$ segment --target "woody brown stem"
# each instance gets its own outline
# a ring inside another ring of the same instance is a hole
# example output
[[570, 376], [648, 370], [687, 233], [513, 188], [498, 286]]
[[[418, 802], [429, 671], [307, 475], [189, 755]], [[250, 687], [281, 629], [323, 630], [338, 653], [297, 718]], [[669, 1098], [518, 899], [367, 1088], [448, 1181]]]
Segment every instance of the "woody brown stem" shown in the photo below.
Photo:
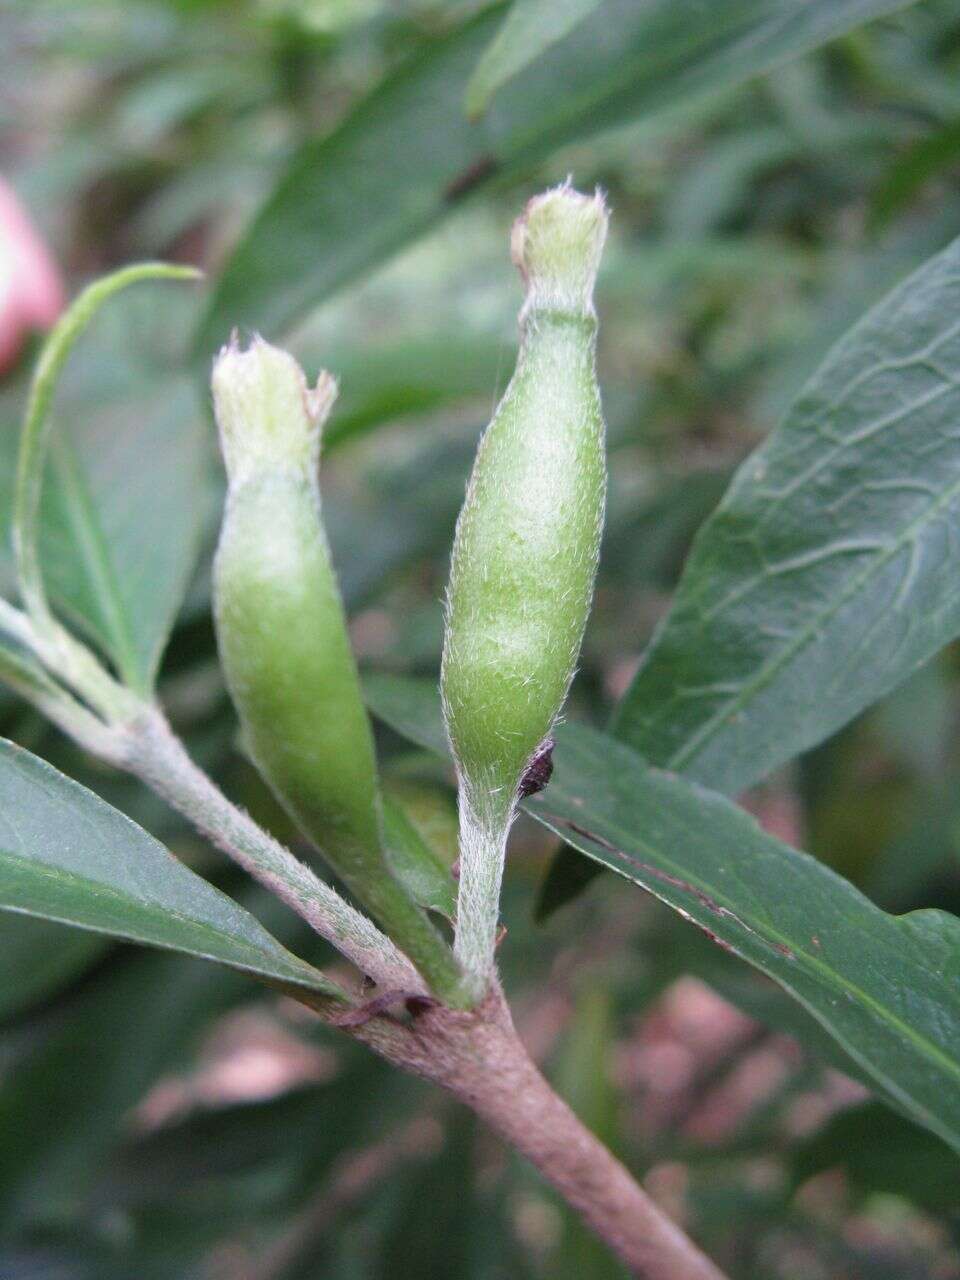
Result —
[[291, 905], [380, 984], [389, 997], [405, 1000], [414, 1017], [410, 1025], [381, 1014], [376, 998], [358, 1021], [329, 1006], [329, 1000], [300, 991], [290, 993], [394, 1064], [438, 1084], [481, 1116], [501, 1137], [521, 1152], [609, 1247], [643, 1280], [724, 1280], [724, 1276], [647, 1195], [613, 1154], [586, 1128], [544, 1079], [517, 1036], [508, 1008], [496, 981], [483, 1001], [471, 1010], [458, 1010], [418, 999], [419, 976], [392, 943], [228, 802], [192, 762], [158, 710], [145, 707], [143, 718], [117, 734], [115, 746], [102, 755], [143, 779], [263, 883]]
[[394, 1064], [439, 1084], [483, 1118], [504, 1140], [521, 1152], [634, 1274], [646, 1280], [725, 1280], [722, 1273], [648, 1196], [619, 1160], [588, 1130], [542, 1076], [519, 1039], [501, 992], [495, 988], [477, 1009], [463, 1012], [437, 1006], [418, 1012], [411, 1027], [377, 1018], [354, 1032]]

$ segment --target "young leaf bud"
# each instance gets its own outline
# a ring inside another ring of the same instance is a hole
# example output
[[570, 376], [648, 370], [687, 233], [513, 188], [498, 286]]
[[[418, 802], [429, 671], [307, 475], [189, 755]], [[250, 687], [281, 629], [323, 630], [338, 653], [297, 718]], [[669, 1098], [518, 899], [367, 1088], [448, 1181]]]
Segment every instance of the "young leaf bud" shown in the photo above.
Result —
[[216, 360], [211, 384], [229, 482], [226, 507], [215, 564], [214, 599], [218, 639], [225, 676], [251, 756], [283, 804], [333, 868], [410, 958], [437, 992], [450, 998], [457, 988], [460, 975], [452, 953], [392, 873], [385, 857], [374, 747], [320, 514], [318, 471], [321, 428], [336, 396], [336, 382], [325, 372], [312, 390], [294, 357], [256, 338], [246, 351], [233, 342]]
[[565, 184], [532, 200], [513, 229], [512, 252], [527, 289], [521, 316], [521, 347], [516, 371], [481, 441], [457, 527], [449, 583], [441, 681], [445, 718], [460, 780], [461, 860], [456, 952], [476, 981], [485, 981], [492, 968], [504, 847], [521, 785], [532, 760], [550, 757], [541, 747], [556, 720], [573, 677], [592, 596], [605, 500], [604, 426], [594, 365], [596, 322], [591, 295], [609, 220], [601, 195], [583, 196]]

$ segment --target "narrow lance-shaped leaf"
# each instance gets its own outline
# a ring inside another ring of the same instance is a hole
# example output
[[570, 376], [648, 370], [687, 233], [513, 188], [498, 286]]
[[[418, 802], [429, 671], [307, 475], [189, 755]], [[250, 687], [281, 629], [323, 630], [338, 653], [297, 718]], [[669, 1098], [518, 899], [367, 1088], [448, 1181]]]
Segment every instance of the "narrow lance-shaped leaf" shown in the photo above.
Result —
[[[214, 966], [186, 965], [176, 956], [141, 953], [100, 972], [51, 1019], [47, 1030], [5, 1072], [0, 1099], [0, 1130], [5, 1135], [0, 1151], [0, 1236], [8, 1241], [43, 1219], [51, 1205], [89, 1204], [103, 1178], [109, 1150], [128, 1129], [123, 1122], [161, 1075], [182, 1069], [213, 1020], [244, 997], [244, 983]], [[119, 1280], [118, 1273], [100, 1268], [82, 1273], [89, 1280]], [[14, 1276], [0, 1260], [0, 1276]]]
[[[196, 278], [195, 269], [150, 263], [126, 268], [92, 284], [76, 300], [46, 341], [33, 377], [16, 464], [3, 468], [12, 487], [8, 497], [0, 483], [0, 507], [11, 510], [20, 590], [27, 608], [39, 619], [49, 616], [48, 599], [96, 639], [128, 683], [143, 693], [150, 689], [162, 645], [192, 568], [202, 518], [204, 490], [201, 419], [195, 392], [181, 366], [169, 357], [170, 335], [162, 329], [183, 330], [183, 312], [168, 309], [160, 289], [153, 293], [150, 312], [134, 310], [124, 297], [102, 314], [101, 309], [131, 284]], [[158, 341], [164, 352], [146, 360], [128, 332], [143, 325], [142, 346]], [[52, 433], [58, 410], [69, 430]], [[68, 358], [79, 343], [77, 367]], [[15, 437], [11, 431], [5, 448], [13, 450]]]
[[953, 1213], [957, 1202], [957, 1172], [955, 1156], [927, 1132], [891, 1114], [875, 1102], [842, 1110], [793, 1150], [788, 1161], [791, 1188], [798, 1188], [812, 1177], [831, 1171], [833, 1177], [842, 1169], [844, 1183], [858, 1198], [864, 1194], [893, 1196], [934, 1213]]
[[469, 117], [476, 117], [482, 113], [497, 90], [596, 9], [601, 0], [515, 0], [498, 32], [483, 54], [467, 86], [464, 105]]
[[923, 136], [904, 151], [898, 154], [871, 197], [869, 217], [869, 226], [875, 232], [881, 231], [911, 203], [928, 182], [953, 170], [960, 155], [960, 120], [955, 118], [934, 132]]
[[503, 173], [531, 166], [562, 144], [737, 83], [841, 35], [863, 22], [906, 6], [906, 0], [731, 0], [710, 4], [697, 0], [605, 0], [596, 11], [501, 90], [480, 122], [469, 123], [462, 110], [463, 87], [503, 19], [506, 7], [498, 5], [428, 46], [377, 87], [328, 137], [307, 142], [297, 155], [229, 262], [196, 341], [205, 356], [239, 323], [276, 335], [318, 302], [382, 262], [450, 214], [464, 197]]
[[10, 743], [0, 741], [0, 909], [15, 911], [214, 961], [277, 983], [340, 998], [340, 991], [316, 970], [287, 951], [245, 910], [179, 862], [165, 848], [125, 816], [45, 762]]
[[7, 913], [0, 920], [0, 1020], [14, 1016], [47, 998], [74, 980], [100, 958], [111, 943], [102, 936], [24, 915]]
[[457, 822], [455, 809], [443, 794], [395, 783], [384, 788], [382, 799], [382, 815], [385, 844], [391, 869], [417, 903], [452, 920], [456, 917], [456, 882], [451, 871], [457, 848]]
[[743, 465], [718, 509], [699, 532], [671, 608], [619, 709], [614, 730], [646, 759], [733, 795], [834, 731], [894, 687], [960, 632], [960, 575], [956, 561], [960, 527], [960, 239], [900, 284], [836, 346], [776, 431]]
[[[527, 813], [593, 859], [648, 890], [783, 987], [833, 1037], [889, 1102], [960, 1150], [960, 920], [942, 911], [921, 911], [898, 917], [883, 912], [851, 885], [815, 859], [768, 836], [748, 814], [723, 797], [686, 780], [648, 767], [630, 748], [603, 734], [569, 723], [558, 728], [554, 779], [540, 796], [524, 802]], [[432, 750], [440, 747], [440, 713], [437, 692], [424, 682], [379, 678], [365, 683], [371, 708], [393, 728]]]

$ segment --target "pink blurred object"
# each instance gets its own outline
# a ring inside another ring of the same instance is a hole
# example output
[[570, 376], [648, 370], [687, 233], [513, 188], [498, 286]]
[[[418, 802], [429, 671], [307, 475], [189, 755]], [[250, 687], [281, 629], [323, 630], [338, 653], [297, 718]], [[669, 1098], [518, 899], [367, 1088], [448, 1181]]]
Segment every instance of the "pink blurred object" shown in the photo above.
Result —
[[63, 309], [65, 301], [64, 286], [58, 267], [16, 194], [4, 180], [0, 177], [0, 376], [12, 366], [30, 332], [51, 328]]

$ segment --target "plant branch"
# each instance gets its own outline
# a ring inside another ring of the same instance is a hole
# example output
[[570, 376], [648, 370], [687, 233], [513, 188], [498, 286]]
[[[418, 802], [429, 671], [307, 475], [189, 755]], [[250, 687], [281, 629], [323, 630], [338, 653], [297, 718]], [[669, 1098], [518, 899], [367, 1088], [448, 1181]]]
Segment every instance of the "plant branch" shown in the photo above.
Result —
[[296, 912], [378, 986], [426, 994], [425, 984], [410, 962], [378, 928], [223, 795], [210, 778], [194, 763], [158, 708], [144, 703], [132, 721], [113, 730], [108, 746], [101, 743], [98, 755], [138, 777], [216, 846]]
[[[642, 1190], [626, 1169], [582, 1123], [542, 1076], [518, 1037], [500, 988], [495, 984], [481, 1005], [467, 1012], [432, 1003], [424, 1006], [408, 1024], [380, 1014], [342, 1029], [395, 1065], [439, 1085], [474, 1111], [533, 1164], [595, 1233], [639, 1276], [647, 1280], [725, 1280], [722, 1274]], [[292, 908], [382, 987], [410, 993], [425, 992], [424, 984], [408, 960], [373, 925], [227, 799], [190, 758], [158, 709], [145, 706], [142, 715], [125, 729], [119, 763], [154, 789], [207, 837]], [[321, 1016], [330, 1021], [329, 1010], [320, 1007]]]
[[[28, 652], [63, 685], [67, 685], [111, 725], [128, 717], [139, 704], [139, 699], [110, 675], [91, 651], [51, 617], [41, 627], [32, 617], [0, 598], [0, 631]], [[60, 703], [78, 705], [61, 687], [50, 680], [49, 687], [60, 689]], [[65, 727], [55, 715], [50, 716], [61, 727]], [[47, 705], [39, 708], [50, 714]]]
[[[495, 984], [481, 1005], [466, 1012], [432, 1002], [421, 1008], [410, 1025], [380, 1014], [342, 1028], [396, 1066], [438, 1084], [481, 1116], [498, 1134], [528, 1158], [606, 1244], [638, 1275], [650, 1280], [723, 1280], [722, 1275], [660, 1210], [613, 1155], [583, 1125], [544, 1079], [520, 1042], [499, 988]], [[12, 671], [23, 691], [61, 727], [98, 756], [140, 778], [211, 841], [284, 902], [382, 988], [408, 995], [427, 994], [425, 984], [408, 959], [367, 919], [225, 797], [193, 761], [157, 706], [137, 701], [137, 713], [123, 723], [104, 724], [60, 690], [28, 673]], [[338, 1022], [324, 1002], [296, 993], [328, 1022]]]
[[501, 1137], [523, 1154], [618, 1257], [642, 1280], [724, 1280], [723, 1274], [642, 1189], [619, 1160], [588, 1130], [542, 1076], [517, 1035], [501, 991], [495, 984], [482, 1004], [466, 1012], [433, 1005], [418, 1013], [410, 1026], [381, 1017], [350, 1031], [391, 1063], [442, 1086], [486, 1121]]
[[290, 907], [379, 986], [425, 995], [428, 987], [406, 956], [368, 919], [233, 804], [195, 764], [159, 709], [116, 682], [88, 650], [51, 619], [49, 628], [41, 630], [33, 619], [0, 599], [0, 628], [71, 686], [100, 714], [96, 716], [42, 670], [11, 651], [0, 649], [0, 676], [84, 749], [141, 779], [217, 846]]

